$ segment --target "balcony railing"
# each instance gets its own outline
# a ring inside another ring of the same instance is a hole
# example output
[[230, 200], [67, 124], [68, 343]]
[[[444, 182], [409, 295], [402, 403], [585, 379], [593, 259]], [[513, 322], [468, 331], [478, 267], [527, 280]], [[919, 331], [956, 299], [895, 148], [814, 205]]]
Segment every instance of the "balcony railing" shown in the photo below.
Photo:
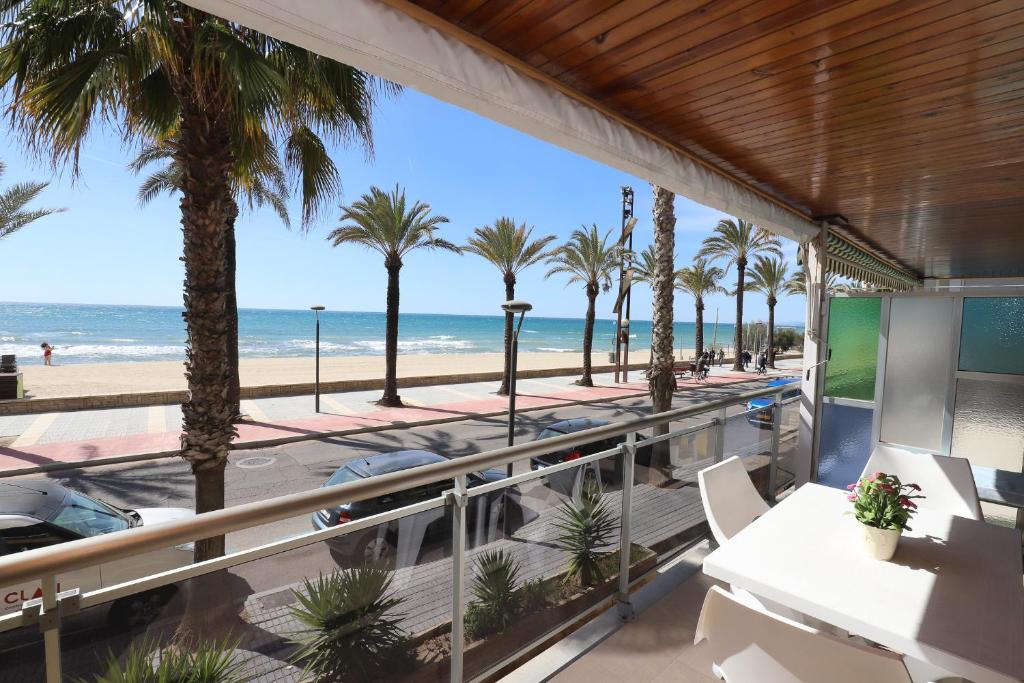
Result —
[[[244, 627], [224, 635], [249, 679], [297, 677], [301, 670], [287, 667], [295, 647], [291, 640], [302, 625], [295, 612], [311, 588], [306, 582], [338, 568], [326, 560], [325, 543], [342, 562], [357, 566], [382, 539], [390, 550], [389, 596], [400, 599], [392, 620], [406, 637], [406, 660], [392, 662], [394, 679], [460, 681], [497, 673], [581, 619], [614, 603], [624, 619], [632, 618], [630, 588], [645, 580], [657, 565], [704, 537], [706, 530], [695, 474], [706, 465], [734, 455], [742, 457], [759, 489], [770, 501], [793, 482], [798, 398], [782, 400], [786, 386], [761, 389], [671, 411], [333, 486], [241, 505], [151, 527], [143, 527], [0, 557], [0, 588], [41, 593], [16, 612], [0, 618], [0, 650], [6, 637], [30, 656], [6, 657], [0, 679], [61, 681], [62, 675], [89, 676], [102, 667], [96, 655], [123, 651], [131, 639], [154, 643], [173, 630], [180, 615], [162, 613], [145, 639], [119, 622], [110, 627], [95, 627], [97, 607], [155, 593], [167, 586], [193, 586], [204, 577], [221, 576], [225, 590], [203, 598], [232, 602], [231, 611], [244, 613]], [[385, 498], [401, 502], [402, 494], [427, 487], [436, 494], [408, 505], [231, 553], [218, 558], [84, 592], [75, 587], [78, 573], [100, 570], [122, 560], [144, 562], [149, 553], [202, 539], [286, 520], [310, 528], [301, 516], [350, 503]], [[516, 568], [516, 614], [505, 614], [496, 628], [476, 589], [495, 552]], [[573, 575], [569, 560], [580, 555], [573, 547], [572, 511], [593, 513], [595, 504], [604, 509], [605, 534], [590, 551], [599, 561], [589, 576]], [[479, 479], [478, 472], [523, 461], [531, 462], [530, 471], [496, 481]], [[223, 571], [231, 568], [233, 580], [247, 582], [241, 606]], [[742, 405], [760, 397], [774, 400], [751, 410]], [[577, 457], [579, 449], [594, 445], [601, 450]], [[552, 454], [568, 454], [568, 459], [550, 464]]]

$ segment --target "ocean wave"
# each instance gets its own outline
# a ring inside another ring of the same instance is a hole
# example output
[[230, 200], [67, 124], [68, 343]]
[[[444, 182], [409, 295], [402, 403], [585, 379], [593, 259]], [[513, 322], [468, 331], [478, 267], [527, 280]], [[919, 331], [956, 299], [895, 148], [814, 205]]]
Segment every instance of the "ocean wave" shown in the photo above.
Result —
[[137, 342], [137, 339], [127, 338], [110, 338], [112, 342], [124, 343], [128, 343]]
[[72, 331], [68, 333], [73, 336], [85, 336], [89, 333], [86, 332], [76, 331]]
[[12, 342], [16, 340], [16, 337], [12, 336], [0, 336], [0, 342]]
[[[184, 355], [184, 345], [131, 345], [97, 344], [93, 345], [83, 344], [81, 345], [55, 345], [54, 350], [54, 358], [58, 360], [62, 358], [97, 358], [106, 357], [107, 360], [144, 358], [148, 359], [173, 357], [182, 359]], [[7, 354], [15, 354], [22, 357], [33, 357], [42, 355], [38, 345], [12, 344], [0, 344], [0, 353]]]
[[556, 352], [560, 353], [569, 352], [574, 352], [579, 350], [577, 349], [570, 348], [552, 347], [538, 347], [536, 351], [543, 352]]

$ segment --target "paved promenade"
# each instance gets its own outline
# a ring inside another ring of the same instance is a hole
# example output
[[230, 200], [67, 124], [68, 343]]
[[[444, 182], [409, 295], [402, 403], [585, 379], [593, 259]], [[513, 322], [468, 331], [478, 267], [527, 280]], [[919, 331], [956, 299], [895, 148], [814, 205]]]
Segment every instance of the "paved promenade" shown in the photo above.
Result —
[[[379, 390], [321, 394], [321, 413], [315, 413], [312, 395], [243, 400], [242, 409], [249, 419], [238, 425], [237, 447], [256, 447], [334, 435], [460, 420], [474, 416], [503, 414], [507, 409], [507, 397], [497, 396], [498, 381], [400, 389], [406, 408], [383, 408], [375, 404], [380, 395]], [[0, 473], [30, 472], [71, 463], [105, 462], [146, 454], [173, 454], [179, 445], [181, 416], [180, 406], [147, 406], [139, 407], [28, 415], [0, 416]], [[615, 384], [610, 374], [595, 375], [595, 387], [587, 388], [574, 385], [575, 376], [520, 380], [518, 384], [517, 411], [571, 404], [611, 400], [647, 394], [647, 385], [642, 372], [633, 371], [628, 384]], [[738, 373], [715, 367], [707, 383], [716, 386], [754, 379], [754, 373]], [[691, 378], [680, 381], [681, 392], [698, 385]]]

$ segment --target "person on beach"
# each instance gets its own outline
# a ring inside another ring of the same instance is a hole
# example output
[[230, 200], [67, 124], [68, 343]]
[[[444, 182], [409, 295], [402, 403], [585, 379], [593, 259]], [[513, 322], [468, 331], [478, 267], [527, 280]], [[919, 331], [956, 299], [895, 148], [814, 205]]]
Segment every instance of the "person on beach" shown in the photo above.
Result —
[[747, 350], [742, 350], [742, 366], [745, 372], [752, 359], [751, 353]]
[[718, 356], [718, 361], [719, 367], [723, 367], [724, 366], [724, 362], [725, 354], [724, 349], [719, 349]]
[[48, 366], [52, 366], [52, 356], [53, 348], [48, 342], [44, 342], [41, 344], [41, 348], [43, 351], [44, 365]]

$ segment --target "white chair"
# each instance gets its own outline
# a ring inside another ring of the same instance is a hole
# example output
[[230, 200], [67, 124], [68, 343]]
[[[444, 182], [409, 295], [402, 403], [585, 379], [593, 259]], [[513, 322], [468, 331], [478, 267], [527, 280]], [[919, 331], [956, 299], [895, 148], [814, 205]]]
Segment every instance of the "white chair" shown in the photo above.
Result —
[[911, 678], [900, 655], [884, 650], [868, 647], [846, 639], [815, 631], [801, 624], [747, 605], [739, 598], [713, 585], [707, 593], [696, 629], [695, 644], [707, 638], [714, 662], [713, 673], [729, 683], [864, 683], [911, 683]]
[[916, 501], [921, 511], [935, 512], [977, 520], [983, 519], [974, 478], [968, 459], [917, 452], [885, 444], [878, 444], [871, 455], [861, 476], [866, 476], [879, 471], [898, 476], [903, 483], [915, 483], [921, 486], [924, 498]]
[[698, 480], [701, 497], [708, 524], [716, 542], [723, 546], [728, 540], [758, 517], [768, 511], [769, 506], [759, 495], [739, 457], [734, 456], [698, 472]]

